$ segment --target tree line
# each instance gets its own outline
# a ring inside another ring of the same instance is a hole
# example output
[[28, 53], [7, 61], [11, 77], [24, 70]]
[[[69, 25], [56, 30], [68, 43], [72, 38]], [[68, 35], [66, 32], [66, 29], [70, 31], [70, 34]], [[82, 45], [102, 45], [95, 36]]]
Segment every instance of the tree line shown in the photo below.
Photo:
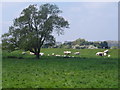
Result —
[[104, 49], [108, 49], [109, 47], [107, 41], [88, 41], [84, 39], [80, 38], [78, 39], [77, 39], [74, 41], [66, 41], [63, 43], [59, 42], [46, 44], [43, 45], [43, 48], [71, 48], [80, 49], [84, 49], [88, 47], [86, 46], [90, 46], [90, 45], [94, 47], [92, 48], [96, 47], [97, 48]]

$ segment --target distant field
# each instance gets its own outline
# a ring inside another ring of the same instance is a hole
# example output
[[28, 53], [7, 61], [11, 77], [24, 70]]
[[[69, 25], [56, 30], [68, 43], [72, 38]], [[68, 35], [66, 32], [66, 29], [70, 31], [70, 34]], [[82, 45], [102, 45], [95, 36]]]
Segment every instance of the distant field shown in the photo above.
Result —
[[[95, 49], [97, 50], [85, 49], [80, 50], [72, 49], [43, 49], [40, 51], [45, 53], [45, 55], [41, 57], [41, 60], [37, 60], [34, 55], [29, 55], [29, 53], [28, 51], [26, 55], [21, 55], [22, 51], [16, 51], [9, 53], [7, 51], [3, 51], [3, 68], [2, 75], [3, 75], [2, 79], [3, 88], [117, 88], [118, 86], [118, 50], [116, 49], [111, 49], [109, 53], [112, 56], [110, 57], [103, 57], [97, 56], [94, 54], [98, 51], [105, 51], [102, 49]], [[63, 51], [65, 50], [69, 50], [73, 52], [71, 55], [71, 56], [75, 56], [75, 58], [64, 58], [62, 57], [46, 56], [53, 53], [63, 55]], [[77, 51], [81, 52], [79, 56], [72, 54]], [[8, 56], [24, 57], [20, 59], [16, 58], [11, 58]]]

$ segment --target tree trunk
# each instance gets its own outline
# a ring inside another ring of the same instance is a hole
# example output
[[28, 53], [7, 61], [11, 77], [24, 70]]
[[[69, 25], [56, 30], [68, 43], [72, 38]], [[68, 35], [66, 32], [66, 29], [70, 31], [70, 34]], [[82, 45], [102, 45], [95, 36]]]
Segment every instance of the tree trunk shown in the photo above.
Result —
[[40, 59], [40, 56], [37, 52], [36, 57], [38, 59]]
[[40, 51], [40, 48], [38, 48], [38, 50], [36, 54], [36, 58], [39, 59], [40, 59], [40, 53], [39, 55]]

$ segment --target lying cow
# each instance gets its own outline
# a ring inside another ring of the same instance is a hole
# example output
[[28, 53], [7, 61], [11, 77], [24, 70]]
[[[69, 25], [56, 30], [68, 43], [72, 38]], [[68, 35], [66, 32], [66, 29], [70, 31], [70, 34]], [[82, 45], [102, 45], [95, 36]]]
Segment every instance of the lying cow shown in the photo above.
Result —
[[[30, 52], [30, 55], [36, 55], [37, 53]], [[43, 56], [45, 54], [43, 53], [39, 53], [40, 56]]]
[[30, 52], [30, 55], [36, 55], [32, 52]]
[[80, 54], [80, 52], [76, 52], [73, 54], [78, 55]]
[[71, 51], [64, 51], [64, 54], [67, 55], [71, 54]]
[[22, 55], [25, 55], [26, 53], [27, 52], [22, 52]]
[[103, 52], [97, 52], [96, 55], [99, 56], [106, 56], [107, 54]]

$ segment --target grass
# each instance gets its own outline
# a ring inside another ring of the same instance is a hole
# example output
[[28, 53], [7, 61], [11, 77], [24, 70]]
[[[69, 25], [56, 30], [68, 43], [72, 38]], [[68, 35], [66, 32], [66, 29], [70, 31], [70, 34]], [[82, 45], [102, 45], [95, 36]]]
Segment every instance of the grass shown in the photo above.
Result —
[[[75, 57], [77, 58], [71, 58], [55, 57], [51, 57], [53, 56], [48, 57], [47, 54], [55, 53], [58, 54], [63, 54], [64, 49], [42, 49], [42, 53], [43, 51], [45, 54], [45, 56], [41, 57], [41, 60], [37, 60], [32, 56], [28, 54], [23, 56], [21, 54], [22, 51], [17, 51], [10, 53], [3, 51], [3, 71], [2, 73], [3, 77], [2, 84], [3, 88], [117, 88], [118, 86], [118, 61], [117, 50], [110, 50], [110, 53], [108, 53], [112, 56], [110, 58], [106, 57], [101, 57], [95, 56], [95, 52], [99, 51], [103, 51], [102, 49], [92, 50], [85, 49], [83, 50], [73, 50], [71, 49], [72, 52], [79, 51], [81, 52], [81, 55], [77, 56]], [[11, 55], [12, 56], [20, 57], [20, 56], [25, 58], [23, 59], [19, 59], [15, 58], [15, 59], [8, 58], [6, 57]]]

